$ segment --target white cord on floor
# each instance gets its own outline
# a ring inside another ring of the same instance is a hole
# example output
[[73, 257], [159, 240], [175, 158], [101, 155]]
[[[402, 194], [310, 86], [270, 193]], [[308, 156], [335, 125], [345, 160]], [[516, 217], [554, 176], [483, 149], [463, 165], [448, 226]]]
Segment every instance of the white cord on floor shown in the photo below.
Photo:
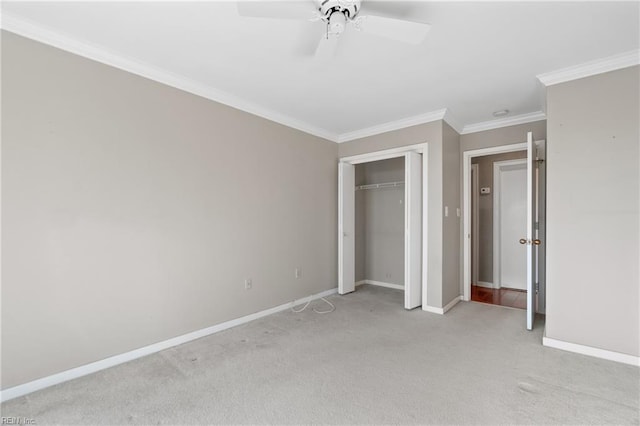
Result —
[[325, 311], [320, 311], [315, 308], [313, 308], [313, 311], [319, 314], [324, 314], [333, 312], [336, 308], [335, 307], [332, 303], [323, 297], [320, 299], [325, 302], [329, 305], [330, 305], [330, 309]]
[[304, 311], [307, 308], [311, 301], [311, 298], [310, 300], [306, 302], [306, 303], [301, 309], [297, 310], [296, 310], [292, 307], [291, 306], [291, 311], [295, 313], [299, 313]]
[[[335, 311], [335, 305], [334, 305], [329, 301], [323, 297], [320, 299], [330, 305], [330, 309], [329, 310], [321, 311], [317, 310], [314, 306], [313, 311], [319, 314], [326, 314]], [[295, 313], [300, 313], [304, 311], [309, 305], [311, 303], [312, 299], [311, 299], [306, 302], [302, 308], [297, 310], [292, 307], [291, 306], [291, 311]]]

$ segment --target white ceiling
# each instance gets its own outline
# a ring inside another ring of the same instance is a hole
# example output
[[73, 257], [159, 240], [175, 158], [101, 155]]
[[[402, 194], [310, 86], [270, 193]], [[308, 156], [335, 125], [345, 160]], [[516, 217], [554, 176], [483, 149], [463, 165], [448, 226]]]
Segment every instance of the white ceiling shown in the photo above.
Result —
[[[509, 108], [512, 120], [540, 117], [545, 105], [537, 75], [640, 49], [640, 2], [408, 2], [363, 0], [361, 15], [366, 15], [368, 1], [371, 8], [386, 10], [393, 16], [432, 24], [426, 39], [420, 46], [406, 45], [349, 29], [340, 39], [336, 57], [318, 59], [298, 53], [306, 40], [323, 32], [323, 23], [315, 22], [239, 17], [235, 2], [2, 2], [2, 27], [208, 97], [257, 114], [338, 141], [384, 129], [426, 121], [447, 111], [447, 120], [460, 131], [493, 119], [492, 112]], [[284, 7], [283, 1], [273, 7]]]

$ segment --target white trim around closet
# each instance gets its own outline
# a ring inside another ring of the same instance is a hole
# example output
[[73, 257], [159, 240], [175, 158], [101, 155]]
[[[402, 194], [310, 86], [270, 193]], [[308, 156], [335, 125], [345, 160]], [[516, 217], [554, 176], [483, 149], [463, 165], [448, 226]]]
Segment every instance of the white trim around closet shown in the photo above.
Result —
[[364, 163], [371, 162], [404, 156], [405, 152], [413, 151], [424, 155], [427, 151], [428, 143], [423, 143], [398, 147], [384, 150], [344, 157], [339, 158], [340, 162], [346, 162], [354, 165]]

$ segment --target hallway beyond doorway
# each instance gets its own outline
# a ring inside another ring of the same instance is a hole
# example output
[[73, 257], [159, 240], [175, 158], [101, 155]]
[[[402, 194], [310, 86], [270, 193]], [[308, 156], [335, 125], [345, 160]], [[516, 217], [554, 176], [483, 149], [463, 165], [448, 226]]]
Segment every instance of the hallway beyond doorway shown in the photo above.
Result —
[[525, 290], [521, 290], [506, 288], [495, 289], [473, 285], [471, 287], [471, 300], [473, 301], [522, 309], [526, 309], [527, 294]]

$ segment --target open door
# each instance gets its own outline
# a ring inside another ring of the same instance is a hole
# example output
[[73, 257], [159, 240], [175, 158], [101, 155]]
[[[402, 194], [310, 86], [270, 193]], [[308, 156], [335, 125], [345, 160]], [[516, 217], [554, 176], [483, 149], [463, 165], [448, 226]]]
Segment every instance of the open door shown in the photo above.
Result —
[[351, 164], [339, 162], [338, 215], [338, 271], [339, 275], [338, 280], [338, 290], [339, 294], [345, 294], [355, 291], [355, 166]]
[[[537, 203], [536, 216], [535, 220], [537, 224], [535, 231], [536, 239], [540, 240], [544, 243], [546, 240], [546, 167], [545, 163], [546, 153], [546, 140], [535, 141], [536, 155], [536, 186], [537, 194], [536, 199]], [[535, 283], [536, 295], [536, 313], [545, 314], [546, 310], [546, 247], [542, 243], [536, 246], [536, 259], [537, 263], [536, 268], [537, 274]]]
[[536, 290], [535, 285], [537, 274], [537, 261], [536, 257], [537, 253], [536, 246], [540, 244], [536, 231], [537, 193], [536, 185], [537, 181], [536, 177], [536, 152], [532, 132], [528, 132], [527, 137], [527, 221], [526, 240], [521, 239], [520, 242], [527, 245], [527, 329], [532, 330], [533, 328], [536, 309], [535, 303], [536, 299]]
[[422, 299], [422, 180], [422, 156], [414, 152], [408, 152], [405, 156], [405, 275], [405, 300], [404, 305], [406, 309], [412, 309], [421, 305]]

